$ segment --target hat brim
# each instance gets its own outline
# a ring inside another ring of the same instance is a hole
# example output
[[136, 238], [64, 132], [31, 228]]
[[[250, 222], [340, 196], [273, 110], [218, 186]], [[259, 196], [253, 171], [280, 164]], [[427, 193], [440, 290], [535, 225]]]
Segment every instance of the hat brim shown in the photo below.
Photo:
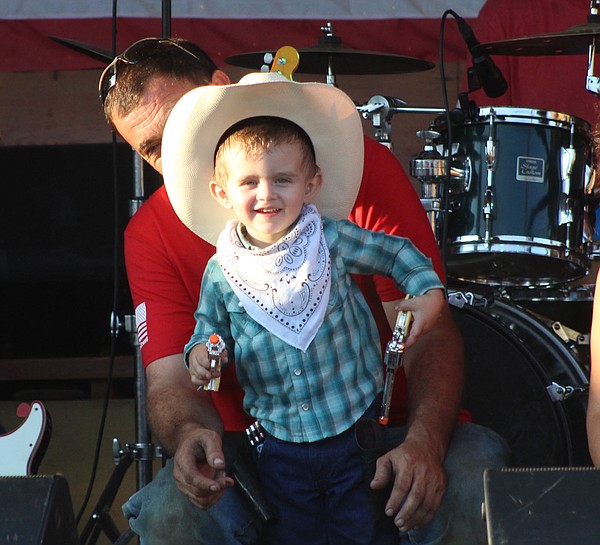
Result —
[[258, 116], [273, 116], [288, 119], [303, 128], [310, 137], [315, 149], [316, 159], [322, 173], [323, 183], [314, 201], [320, 213], [333, 219], [346, 218], [353, 207], [362, 179], [364, 146], [361, 120], [355, 105], [347, 95], [335, 87], [320, 83], [299, 83], [257, 74], [242, 79], [238, 84], [223, 86], [205, 86], [194, 89], [182, 97], [172, 110], [165, 127], [162, 144], [162, 162], [164, 182], [168, 196], [176, 213], [184, 224], [197, 235], [214, 245], [227, 221], [235, 218], [233, 212], [216, 203], [210, 193], [209, 184], [214, 172], [214, 156], [216, 145], [225, 131], [241, 120]]

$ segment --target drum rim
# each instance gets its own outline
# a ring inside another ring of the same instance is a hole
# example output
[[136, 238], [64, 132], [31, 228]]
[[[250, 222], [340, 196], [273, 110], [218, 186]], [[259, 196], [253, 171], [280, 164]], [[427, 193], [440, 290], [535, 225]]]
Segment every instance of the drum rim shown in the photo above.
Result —
[[[557, 349], [561, 356], [560, 361], [569, 361], [574, 364], [573, 369], [577, 371], [578, 377], [585, 385], [589, 384], [589, 377], [583, 367], [581, 362], [574, 352], [545, 324], [533, 315], [524, 307], [513, 301], [505, 301], [501, 299], [494, 299], [490, 306], [480, 307], [468, 303], [461, 306], [450, 304], [451, 308], [469, 312], [478, 317], [484, 317], [483, 321], [495, 326], [502, 323], [501, 334], [518, 344], [529, 357], [537, 361], [534, 354], [513, 329], [505, 326], [503, 322], [495, 316], [493, 311], [497, 310], [496, 314], [501, 314], [503, 319], [510, 318], [520, 327], [529, 333], [534, 332], [538, 338], [551, 340], [550, 344]], [[513, 315], [521, 319], [517, 320], [513, 319]]]
[[[542, 286], [558, 285], [579, 279], [586, 275], [590, 265], [589, 256], [584, 248], [579, 247], [570, 249], [567, 254], [564, 244], [560, 247], [548, 244], [538, 245], [531, 243], [542, 240], [529, 237], [526, 241], [519, 242], [512, 240], [503, 240], [501, 236], [495, 236], [491, 243], [486, 243], [481, 240], [458, 240], [465, 237], [458, 237], [447, 244], [447, 273], [449, 278], [459, 281], [481, 285], [508, 286]], [[482, 275], [473, 274], [473, 270], [464, 265], [465, 258], [476, 257], [488, 262], [492, 261], [497, 254], [509, 254], [525, 258], [531, 256], [561, 263], [565, 265], [563, 274], [527, 276], [504, 276], [500, 278], [489, 273]], [[537, 251], [522, 251], [533, 249]], [[570, 269], [565, 268], [570, 265]]]
[[520, 123], [535, 124], [558, 127], [559, 128], [569, 128], [572, 123], [583, 132], [588, 134], [591, 130], [591, 126], [589, 122], [582, 118], [566, 113], [555, 111], [536, 108], [507, 106], [481, 106], [476, 109], [477, 113], [474, 120], [465, 120], [465, 124], [479, 124], [486, 121], [492, 114], [494, 117], [494, 122], [505, 123]]

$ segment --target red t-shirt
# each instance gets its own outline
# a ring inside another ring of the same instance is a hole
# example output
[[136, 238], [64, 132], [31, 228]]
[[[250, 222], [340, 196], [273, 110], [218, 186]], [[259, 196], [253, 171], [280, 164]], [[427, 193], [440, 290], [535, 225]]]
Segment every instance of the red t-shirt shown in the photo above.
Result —
[[[150, 197], [131, 219], [125, 233], [125, 256], [129, 283], [136, 313], [142, 357], [145, 366], [162, 357], [182, 353], [194, 330], [194, 313], [197, 307], [202, 276], [207, 262], [214, 253], [214, 247], [192, 233], [178, 218], [172, 208], [163, 185]], [[445, 279], [437, 243], [419, 198], [397, 159], [386, 147], [365, 137], [365, 161], [361, 187], [349, 219], [366, 228], [407, 237], [425, 254], [432, 258], [433, 264], [441, 279]], [[223, 374], [219, 392], [213, 393], [213, 399], [224, 421], [226, 430], [244, 430], [250, 421], [242, 408], [243, 393], [237, 384], [234, 366], [228, 366]], [[390, 278], [361, 276], [356, 279], [373, 313], [380, 332], [382, 350], [392, 334], [379, 300], [390, 301], [403, 297]], [[401, 370], [396, 377], [390, 420], [394, 422], [403, 422], [406, 416], [406, 378]]]
[[[494, 61], [508, 82], [508, 91], [500, 98], [489, 98], [482, 90], [469, 94], [479, 107], [492, 106], [509, 106], [538, 109], [572, 115], [587, 121], [593, 126], [596, 120], [595, 107], [599, 97], [585, 89], [588, 63], [587, 53], [574, 55], [532, 56], [513, 56], [491, 55]], [[487, 43], [544, 34], [556, 34], [576, 25], [586, 24], [590, 11], [590, 0], [487, 0], [472, 27], [479, 43]], [[467, 67], [472, 66], [472, 59], [469, 55], [466, 59]]]

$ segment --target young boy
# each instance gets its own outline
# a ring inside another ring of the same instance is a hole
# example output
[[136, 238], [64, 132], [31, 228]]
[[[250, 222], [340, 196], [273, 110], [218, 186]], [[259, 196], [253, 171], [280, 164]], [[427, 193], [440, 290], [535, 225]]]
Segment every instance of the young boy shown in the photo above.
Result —
[[[363, 130], [355, 105], [344, 93], [329, 85], [292, 83], [273, 74], [255, 74], [242, 79], [238, 85], [199, 88], [185, 95], [171, 113], [163, 138], [163, 168], [167, 192], [180, 219], [198, 235], [217, 246], [217, 254], [208, 264], [203, 278], [196, 329], [185, 350], [193, 383], [203, 385], [219, 374], [210, 368], [205, 342], [213, 331], [223, 336], [227, 349], [221, 355], [225, 364], [229, 354], [235, 354], [237, 376], [245, 392], [244, 407], [268, 433], [257, 460], [263, 491], [277, 510], [278, 521], [269, 529], [271, 543], [387, 543], [399, 539], [392, 526], [377, 524], [369, 509], [368, 494], [360, 453], [354, 437], [354, 424], [362, 417], [376, 416], [383, 379], [378, 333], [368, 308], [350, 274], [379, 274], [393, 277], [402, 290], [418, 296], [411, 302], [414, 322], [407, 346], [432, 326], [443, 308], [443, 286], [428, 261], [407, 239], [363, 230], [345, 219], [358, 192], [362, 171]], [[221, 206], [210, 206], [210, 194]]]

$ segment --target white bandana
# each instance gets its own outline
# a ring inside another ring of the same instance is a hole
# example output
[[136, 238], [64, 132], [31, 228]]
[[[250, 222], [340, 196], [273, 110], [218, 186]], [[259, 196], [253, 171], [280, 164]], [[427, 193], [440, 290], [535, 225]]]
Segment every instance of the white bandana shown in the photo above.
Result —
[[305, 351], [312, 341], [323, 321], [329, 300], [331, 267], [329, 252], [324, 237], [321, 218], [313, 205], [305, 205], [293, 229], [273, 245], [263, 249], [249, 249], [244, 246], [237, 232], [238, 221], [229, 221], [217, 242], [217, 259], [229, 284], [240, 300], [247, 313], [256, 321], [288, 344]]

